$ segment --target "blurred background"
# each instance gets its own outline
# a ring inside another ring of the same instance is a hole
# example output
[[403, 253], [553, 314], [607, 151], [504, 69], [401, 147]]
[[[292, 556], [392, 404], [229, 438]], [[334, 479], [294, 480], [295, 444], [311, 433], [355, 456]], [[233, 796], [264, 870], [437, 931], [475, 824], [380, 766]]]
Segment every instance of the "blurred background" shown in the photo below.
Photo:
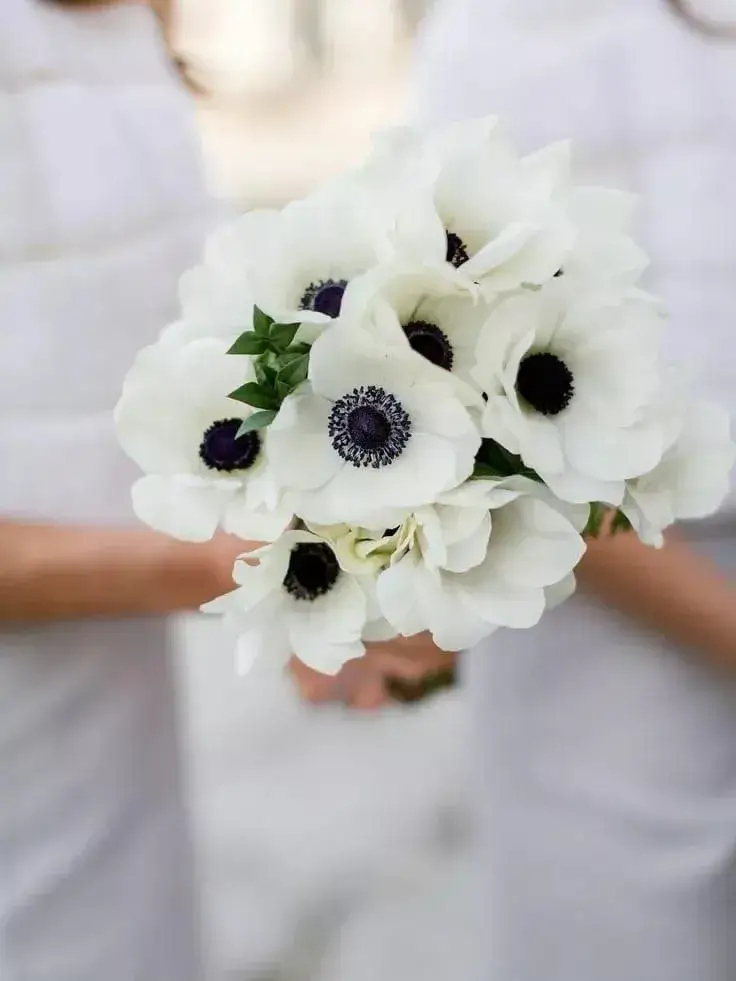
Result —
[[176, 46], [207, 95], [200, 99], [199, 116], [213, 187], [219, 195], [248, 206], [278, 203], [304, 192], [316, 182], [361, 159], [374, 129], [404, 117], [406, 74], [412, 36], [431, 0], [180, 0]]
[[[263, 981], [438, 981], [469, 975], [470, 928], [468, 894], [473, 842], [464, 801], [466, 780], [461, 749], [464, 735], [463, 693], [446, 694], [420, 706], [362, 718], [335, 708], [316, 710], [299, 705], [291, 689], [237, 677], [233, 664], [233, 644], [219, 622], [191, 616], [180, 622], [186, 650], [181, 676], [194, 805], [204, 887], [204, 912], [212, 976]], [[175, 45], [199, 90], [197, 108], [211, 190], [222, 200], [239, 208], [282, 204], [364, 157], [373, 131], [405, 117], [412, 38], [430, 0], [179, 0]]]

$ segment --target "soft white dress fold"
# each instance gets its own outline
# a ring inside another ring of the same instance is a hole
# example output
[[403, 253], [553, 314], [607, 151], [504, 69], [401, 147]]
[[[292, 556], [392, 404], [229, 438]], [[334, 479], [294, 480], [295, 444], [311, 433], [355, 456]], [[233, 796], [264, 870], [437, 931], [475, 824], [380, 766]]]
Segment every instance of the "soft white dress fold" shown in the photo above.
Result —
[[[206, 213], [196, 142], [186, 99], [168, 63], [152, 12], [140, 4], [84, 9], [25, 0], [2, 0], [0, 19], [0, 515], [4, 519], [121, 524], [133, 521], [128, 497], [135, 472], [116, 445], [111, 416], [123, 376], [138, 349], [175, 316], [176, 278], [200, 253]], [[0, 976], [3, 981], [196, 981], [199, 977], [188, 836], [182, 803], [167, 631], [164, 621], [130, 620], [0, 631]]]

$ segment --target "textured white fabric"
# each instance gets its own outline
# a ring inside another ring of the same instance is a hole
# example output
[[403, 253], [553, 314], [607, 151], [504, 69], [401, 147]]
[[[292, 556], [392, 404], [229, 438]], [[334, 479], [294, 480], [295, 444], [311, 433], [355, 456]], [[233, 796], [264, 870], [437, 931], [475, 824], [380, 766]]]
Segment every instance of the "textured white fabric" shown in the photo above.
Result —
[[185, 623], [190, 655], [184, 661], [192, 704], [193, 791], [206, 893], [219, 978], [300, 981], [445, 981], [469, 977], [462, 967], [472, 959], [467, 870], [474, 861], [472, 830], [468, 825], [467, 694], [459, 690], [423, 704], [367, 714], [329, 706], [318, 708], [303, 705], [294, 691], [279, 678], [234, 675], [230, 627], [202, 618]]
[[[695, 660], [582, 597], [577, 597], [530, 632], [500, 633], [469, 657], [479, 768], [479, 802], [484, 814], [486, 895], [489, 902], [486, 957], [478, 967], [478, 981], [728, 981], [736, 972], [736, 692], [733, 682], [695, 666]], [[451, 0], [439, 5], [425, 33], [418, 74], [420, 114], [428, 123], [498, 111], [525, 150], [559, 138], [574, 137], [582, 180], [626, 186], [642, 193], [641, 237], [653, 256], [650, 284], [668, 300], [672, 315], [671, 352], [702, 373], [702, 385], [736, 410], [736, 342], [734, 333], [736, 240], [736, 47], [709, 43], [689, 32], [656, 0]], [[703, 546], [733, 575], [736, 564], [736, 528], [727, 521], [694, 529]]]
[[[138, 3], [92, 9], [60, 7], [37, 0], [2, 0], [0, 23], [0, 514], [5, 518], [121, 524], [132, 520], [128, 494], [135, 471], [116, 446], [110, 414], [135, 351], [174, 316], [177, 277], [199, 254], [207, 216], [196, 139], [185, 96], [170, 66], [151, 11]], [[150, 620], [5, 630], [0, 638], [0, 977], [5, 981], [194, 981], [197, 975], [186, 827], [180, 802], [175, 721], [165, 622]]]

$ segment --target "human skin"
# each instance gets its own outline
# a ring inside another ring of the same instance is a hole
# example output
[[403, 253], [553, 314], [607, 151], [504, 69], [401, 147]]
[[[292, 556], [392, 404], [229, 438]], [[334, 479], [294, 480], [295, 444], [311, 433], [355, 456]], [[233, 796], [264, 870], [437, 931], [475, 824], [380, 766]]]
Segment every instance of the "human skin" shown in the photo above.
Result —
[[233, 588], [232, 571], [235, 558], [253, 545], [221, 534], [207, 544], [193, 544], [176, 541], [147, 529], [73, 526], [0, 521], [0, 623], [34, 623], [93, 618], [159, 615], [196, 608], [205, 602]]

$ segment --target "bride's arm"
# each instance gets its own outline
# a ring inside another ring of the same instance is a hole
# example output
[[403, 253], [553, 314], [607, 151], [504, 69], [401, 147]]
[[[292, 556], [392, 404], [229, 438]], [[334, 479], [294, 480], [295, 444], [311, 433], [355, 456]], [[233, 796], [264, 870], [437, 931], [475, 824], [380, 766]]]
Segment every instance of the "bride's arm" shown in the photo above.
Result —
[[121, 529], [16, 523], [0, 520], [0, 622], [31, 622], [134, 615], [155, 615], [193, 608], [233, 587], [231, 573], [235, 557], [252, 546], [223, 535], [207, 544], [191, 544], [175, 541], [146, 529]]
[[698, 556], [672, 536], [663, 549], [653, 549], [642, 544], [635, 535], [630, 533], [601, 537], [590, 542], [578, 570], [578, 577], [581, 587], [639, 622], [718, 665], [736, 668], [736, 588], [711, 564]]

